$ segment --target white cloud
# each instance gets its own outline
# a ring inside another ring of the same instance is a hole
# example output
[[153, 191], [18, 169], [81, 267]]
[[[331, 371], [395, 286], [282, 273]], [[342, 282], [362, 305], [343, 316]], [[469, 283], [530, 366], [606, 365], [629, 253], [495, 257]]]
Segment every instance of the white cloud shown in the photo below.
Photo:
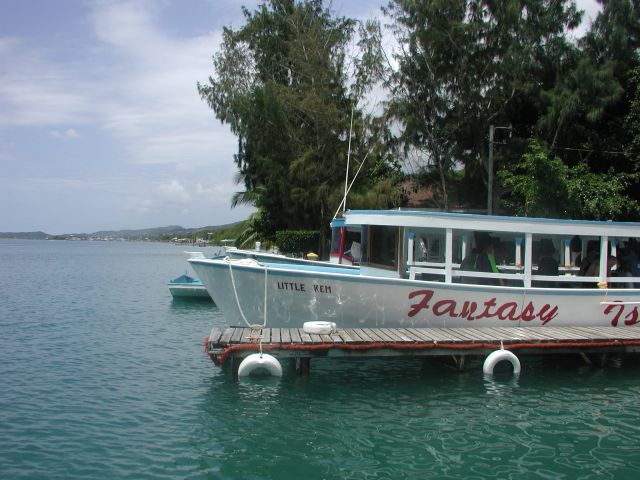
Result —
[[0, 127], [23, 126], [50, 126], [54, 137], [62, 139], [65, 135], [59, 127], [64, 124], [97, 125], [123, 145], [129, 161], [139, 163], [201, 163], [204, 156], [210, 164], [224, 143], [224, 150], [219, 161], [231, 161], [235, 143], [227, 128], [215, 121], [213, 113], [198, 95], [196, 83], [207, 79], [211, 72], [211, 58], [220, 40], [220, 31], [187, 38], [173, 38], [161, 30], [157, 9], [162, 8], [162, 3], [141, 1], [97, 2], [90, 19], [95, 33], [94, 41], [73, 52], [63, 51], [61, 45], [35, 46], [27, 40], [0, 37], [0, 64], [12, 66], [0, 73]]
[[170, 183], [166, 184], [159, 185], [157, 190], [164, 199], [171, 201], [183, 202], [187, 202], [191, 200], [191, 196], [190, 195], [182, 184], [176, 180], [172, 180]]
[[55, 130], [50, 131], [50, 135], [54, 138], [65, 140], [71, 140], [79, 138], [80, 136], [75, 129], [69, 128], [63, 131]]
[[154, 205], [153, 200], [143, 197], [132, 196], [134, 197], [128, 197], [126, 201], [124, 211], [130, 211], [138, 215], [146, 215], [154, 211]]

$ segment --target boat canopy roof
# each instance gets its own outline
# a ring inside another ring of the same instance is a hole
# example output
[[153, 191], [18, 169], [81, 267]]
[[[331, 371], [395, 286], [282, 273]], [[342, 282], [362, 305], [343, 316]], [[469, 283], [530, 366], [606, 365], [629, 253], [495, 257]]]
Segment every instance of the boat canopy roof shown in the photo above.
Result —
[[336, 228], [344, 226], [345, 222], [345, 219], [342, 217], [334, 217], [330, 223], [330, 227], [332, 228]]
[[609, 236], [617, 236], [640, 237], [640, 222], [620, 222], [554, 219], [501, 216], [429, 211], [394, 210], [350, 210], [344, 213], [345, 225], [364, 225], [393, 226], [415, 228], [450, 228], [459, 230], [505, 232], [560, 235]]

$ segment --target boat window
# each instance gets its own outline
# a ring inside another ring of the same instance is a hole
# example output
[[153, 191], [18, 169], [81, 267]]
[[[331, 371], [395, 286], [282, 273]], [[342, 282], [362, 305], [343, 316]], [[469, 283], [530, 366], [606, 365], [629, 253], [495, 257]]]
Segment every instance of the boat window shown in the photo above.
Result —
[[339, 254], [340, 252], [340, 244], [342, 229], [344, 227], [333, 227], [332, 230], [331, 242], [331, 246], [330, 253], [333, 254]]
[[366, 265], [392, 269], [397, 269], [397, 250], [398, 228], [389, 226], [363, 226], [362, 239], [362, 257], [361, 264]]
[[[332, 227], [332, 235], [331, 242], [330, 257], [336, 258], [341, 257], [353, 262], [360, 262], [360, 229], [354, 230], [354, 228], [340, 227]], [[342, 244], [342, 252], [339, 251]]]
[[414, 262], [444, 262], [444, 246], [445, 242], [443, 234], [423, 233], [417, 232], [414, 237], [413, 247], [414, 251], [413, 256]]
[[[631, 237], [629, 238], [618, 238], [610, 239], [611, 243], [611, 255], [617, 259], [615, 275], [621, 277], [640, 277], [640, 239]], [[630, 286], [637, 288], [640, 286], [636, 281]]]

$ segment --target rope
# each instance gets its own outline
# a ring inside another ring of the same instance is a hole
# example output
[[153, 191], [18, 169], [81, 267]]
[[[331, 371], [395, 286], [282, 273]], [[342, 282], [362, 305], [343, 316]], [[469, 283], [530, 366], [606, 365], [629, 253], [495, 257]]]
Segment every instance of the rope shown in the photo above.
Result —
[[[263, 354], [261, 330], [266, 327], [267, 321], [267, 312], [268, 272], [268, 268], [266, 264], [264, 266], [265, 275], [264, 286], [263, 318], [263, 325], [255, 324], [250, 324], [245, 315], [240, 304], [232, 268], [231, 258], [227, 257], [225, 259], [228, 263], [229, 267], [231, 282], [237, 307], [240, 314], [244, 322], [251, 330], [250, 338], [256, 338], [257, 336], [260, 358]], [[254, 332], [259, 334], [254, 336]]]
[[608, 289], [608, 282], [598, 282], [597, 284], [598, 288], [604, 289], [605, 290], [605, 294], [604, 298], [600, 303], [601, 305], [607, 303]]
[[[255, 330], [260, 330], [265, 327], [266, 323], [266, 302], [265, 307], [264, 324], [262, 325], [249, 323], [243, 311], [238, 298], [237, 290], [233, 273], [232, 265], [232, 261], [229, 257], [225, 257], [225, 261], [228, 261], [231, 283], [237, 307], [243, 321], [250, 329]], [[266, 277], [267, 269], [265, 265], [265, 303], [266, 301]]]

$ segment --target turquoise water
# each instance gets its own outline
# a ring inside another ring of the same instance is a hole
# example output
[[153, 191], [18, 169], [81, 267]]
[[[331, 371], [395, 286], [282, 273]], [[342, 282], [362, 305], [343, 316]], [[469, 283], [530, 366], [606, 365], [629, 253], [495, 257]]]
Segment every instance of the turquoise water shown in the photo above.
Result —
[[203, 352], [202, 342], [212, 326], [226, 324], [212, 302], [173, 302], [165, 283], [186, 269], [182, 247], [150, 243], [59, 242], [1, 240], [0, 249], [0, 478], [66, 478], [359, 479], [637, 479], [640, 475], [640, 361], [628, 358], [610, 360], [605, 368], [588, 367], [577, 358], [524, 358], [522, 375], [517, 382], [503, 375], [492, 381], [483, 378], [480, 363], [461, 374], [435, 360], [424, 365], [419, 360], [367, 361], [314, 360], [309, 377], [297, 377], [286, 364], [283, 379], [233, 380], [228, 371], [217, 369]]

